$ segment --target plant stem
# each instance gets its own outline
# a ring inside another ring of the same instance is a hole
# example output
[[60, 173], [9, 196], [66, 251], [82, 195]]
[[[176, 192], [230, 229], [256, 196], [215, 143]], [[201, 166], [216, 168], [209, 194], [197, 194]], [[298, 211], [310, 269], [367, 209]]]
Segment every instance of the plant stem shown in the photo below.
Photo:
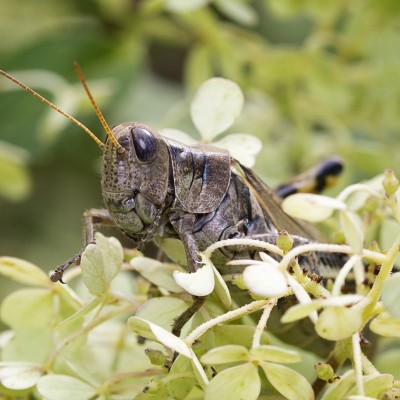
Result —
[[244, 315], [255, 312], [259, 310], [268, 304], [272, 300], [259, 300], [248, 304], [235, 310], [230, 311], [226, 313], [215, 318], [205, 322], [192, 331], [184, 340], [189, 347], [201, 336], [208, 330], [220, 323], [227, 322], [239, 318]]
[[360, 336], [358, 332], [352, 336], [353, 363], [353, 366], [355, 371], [356, 379], [357, 392], [359, 396], [364, 396], [365, 394], [363, 379], [362, 368], [361, 350], [360, 345]]
[[271, 299], [268, 303], [264, 308], [262, 315], [258, 323], [255, 331], [253, 336], [252, 347], [253, 348], [259, 347], [260, 345], [261, 336], [266, 326], [268, 319], [273, 308], [276, 305], [277, 301], [276, 299]]

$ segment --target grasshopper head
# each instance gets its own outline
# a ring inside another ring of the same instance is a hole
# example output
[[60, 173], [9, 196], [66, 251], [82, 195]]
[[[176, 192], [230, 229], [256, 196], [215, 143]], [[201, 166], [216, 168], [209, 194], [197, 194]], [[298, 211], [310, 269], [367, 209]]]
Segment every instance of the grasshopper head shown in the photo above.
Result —
[[112, 129], [112, 135], [121, 147], [117, 148], [111, 140], [106, 140], [104, 148], [102, 182], [102, 189], [104, 202], [116, 224], [127, 233], [138, 234], [146, 234], [146, 228], [152, 223], [166, 199], [169, 176], [169, 154], [167, 145], [160, 135], [145, 125], [133, 122], [129, 122], [118, 125]]

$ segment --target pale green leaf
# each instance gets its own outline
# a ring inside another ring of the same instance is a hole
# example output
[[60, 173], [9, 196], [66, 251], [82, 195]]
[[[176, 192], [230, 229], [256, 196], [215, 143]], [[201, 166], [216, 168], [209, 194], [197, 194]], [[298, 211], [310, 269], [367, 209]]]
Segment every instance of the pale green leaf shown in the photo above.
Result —
[[255, 348], [250, 349], [250, 354], [251, 358], [260, 361], [266, 361], [285, 364], [288, 363], [296, 363], [300, 362], [302, 358], [301, 358], [300, 354], [295, 351], [285, 349], [277, 346], [267, 345], [262, 345]]
[[171, 128], [167, 128], [159, 130], [159, 133], [163, 136], [188, 145], [194, 145], [198, 143], [193, 137], [182, 131], [177, 129]]
[[242, 400], [244, 399], [249, 400], [258, 399], [261, 387], [260, 380], [256, 366], [251, 363], [245, 363], [241, 365], [226, 369], [216, 375], [205, 389], [204, 398], [206, 400]]
[[135, 315], [141, 318], [154, 323], [162, 327], [167, 330], [171, 330], [175, 319], [185, 311], [186, 311], [189, 306], [187, 302], [179, 298], [167, 297], [159, 297], [155, 298], [152, 298], [140, 305]]
[[106, 282], [110, 282], [118, 273], [121, 268], [122, 263], [124, 258], [122, 245], [116, 238], [112, 237], [106, 237], [100, 233], [96, 231], [95, 241], [96, 239], [96, 244], [100, 249], [102, 253], [104, 266], [104, 271]]
[[104, 293], [107, 288], [104, 271], [104, 267], [102, 254], [100, 249], [94, 244], [89, 244], [82, 255], [80, 265], [82, 273], [82, 278], [84, 283], [88, 289], [90, 293], [96, 295], [100, 295]]
[[[243, 346], [247, 348], [250, 348], [252, 344], [252, 338], [254, 334], [255, 329], [253, 326], [243, 325], [233, 325], [221, 325], [213, 327], [213, 338], [216, 347], [226, 345], [234, 344]], [[264, 344], [269, 342], [268, 334], [265, 330], [262, 334], [261, 341]]]
[[162, 263], [156, 260], [150, 258], [144, 257], [134, 257], [130, 262], [134, 269], [139, 272], [142, 276], [152, 283], [159, 287], [164, 288], [173, 293], [182, 292], [182, 288], [177, 285], [172, 275], [174, 271], [180, 268], [180, 267], [174, 264], [166, 263]]
[[0, 273], [5, 276], [15, 281], [23, 284], [37, 286], [50, 287], [51, 285], [49, 278], [40, 268], [33, 264], [24, 260], [12, 257], [0, 257]]
[[231, 156], [237, 160], [242, 164], [250, 168], [254, 166], [257, 154], [261, 151], [262, 147], [262, 142], [256, 137], [252, 135], [243, 133], [236, 133], [234, 134], [230, 134], [224, 137], [218, 141], [212, 144], [216, 146], [228, 150]]
[[215, 4], [220, 10], [224, 14], [236, 22], [248, 26], [252, 26], [256, 24], [258, 20], [258, 17], [255, 11], [255, 9], [248, 4], [240, 0], [216, 0]]
[[178, 271], [174, 271], [173, 276], [177, 284], [189, 293], [195, 296], [207, 296], [214, 290], [215, 284], [213, 269], [211, 265], [208, 263], [199, 268], [196, 272], [188, 273]]
[[[395, 220], [386, 218], [381, 222], [379, 232], [377, 235], [380, 238], [379, 243], [382, 249], [387, 249], [391, 247], [393, 243], [400, 234], [400, 227], [399, 223]], [[397, 207], [399, 206], [400, 200], [397, 201]]]
[[185, 0], [166, 0], [166, 6], [168, 10], [175, 12], [189, 12], [194, 11], [203, 7], [208, 3], [211, 1], [209, 0], [189, 0], [191, 1]]
[[355, 253], [361, 252], [363, 245], [364, 237], [362, 221], [358, 215], [352, 212], [348, 211], [344, 211], [340, 213], [340, 223], [341, 227], [346, 239], [346, 242], [351, 246]]
[[336, 199], [325, 196], [307, 193], [297, 193], [285, 198], [282, 203], [282, 207], [284, 211], [293, 217], [307, 220], [313, 222], [318, 222], [327, 219], [336, 210], [344, 210], [346, 207], [345, 203]]
[[381, 298], [385, 308], [391, 316], [395, 318], [400, 319], [400, 306], [399, 308], [400, 300], [400, 273], [396, 273], [386, 281], [384, 283], [382, 289], [382, 293]]
[[21, 289], [13, 292], [4, 299], [1, 305], [0, 313], [2, 321], [14, 329], [41, 327], [47, 327], [54, 326], [55, 322], [55, 316], [53, 303], [54, 293], [46, 289], [34, 288], [28, 288], [26, 289]]
[[355, 333], [360, 331], [363, 326], [362, 316], [359, 309], [344, 307], [329, 307], [323, 310], [319, 316], [318, 320], [315, 325], [315, 328], [317, 332], [322, 338], [335, 341], [345, 339], [350, 337]]
[[156, 242], [169, 258], [179, 265], [187, 265], [186, 255], [183, 244], [179, 239], [171, 238], [156, 238]]
[[363, 298], [363, 296], [357, 295], [343, 295], [341, 296], [335, 296], [325, 299], [320, 299], [311, 301], [313, 302], [302, 304], [297, 304], [289, 308], [284, 314], [281, 319], [281, 322], [286, 323], [292, 322], [303, 318], [309, 316], [313, 312], [318, 310], [323, 307], [336, 306], [346, 306], [355, 304]]
[[397, 380], [400, 378], [400, 362], [399, 364], [400, 356], [400, 348], [385, 347], [377, 353], [374, 359], [374, 366], [382, 373], [386, 373], [393, 374]]
[[264, 362], [263, 360], [260, 364], [269, 381], [274, 387], [275, 389], [289, 400], [314, 400], [314, 393], [312, 388], [308, 381], [300, 374], [294, 370], [285, 366], [279, 364]]
[[47, 400], [87, 400], [91, 398], [96, 394], [96, 389], [79, 379], [70, 376], [62, 375], [47, 375], [40, 378], [37, 384], [37, 389], [40, 395]]
[[189, 350], [191, 357], [191, 362], [193, 369], [194, 374], [198, 383], [203, 390], [204, 390], [209, 383], [208, 377], [207, 376], [204, 370], [204, 368], [191, 348]]
[[89, 244], [82, 255], [81, 262], [82, 278], [85, 284], [93, 295], [100, 295], [106, 291], [111, 281], [117, 274], [121, 267], [123, 259], [123, 250], [121, 245], [118, 240], [112, 237], [108, 238], [99, 233], [96, 233], [96, 244]]
[[47, 327], [29, 327], [16, 330], [11, 338], [2, 349], [2, 360], [8, 362], [20, 361], [25, 363], [29, 362], [42, 365], [46, 360], [51, 350], [54, 349], [54, 329]]
[[201, 85], [198, 89], [191, 103], [191, 114], [193, 122], [199, 131], [204, 141], [210, 141], [216, 136], [229, 128], [240, 114], [243, 106], [244, 98], [241, 90], [237, 84], [229, 80], [221, 78], [212, 78]]
[[21, 390], [29, 388], [34, 386], [37, 382], [40, 377], [43, 373], [43, 369], [40, 365], [23, 362], [4, 362], [0, 364], [0, 381], [2, 385], [9, 389], [16, 390]]
[[265, 297], [278, 297], [284, 294], [289, 289], [285, 275], [279, 267], [278, 265], [264, 263], [262, 264], [257, 264], [246, 267], [243, 273], [243, 278], [246, 285], [250, 292], [258, 296]]
[[400, 319], [394, 318], [390, 316], [387, 312], [384, 312], [371, 321], [370, 326], [371, 331], [379, 335], [386, 337], [400, 337]]
[[192, 389], [196, 382], [193, 372], [191, 361], [186, 357], [179, 355], [173, 363], [168, 375], [168, 379], [167, 384], [168, 392], [173, 398], [180, 399], [185, 399]]
[[242, 361], [249, 361], [249, 351], [244, 346], [236, 345], [224, 345], [226, 346], [217, 347], [210, 350], [201, 357], [201, 362], [210, 365], [228, 363]]
[[156, 341], [173, 350], [190, 358], [192, 357], [190, 350], [184, 341], [171, 333], [160, 327], [150, 322], [138, 317], [131, 317], [128, 321], [128, 327], [138, 335], [142, 336], [148, 339]]
[[[393, 375], [387, 374], [379, 374], [381, 375], [365, 376], [363, 378], [365, 396], [367, 396], [374, 399], [381, 398], [381, 394], [392, 387], [394, 379]], [[352, 396], [357, 395], [357, 388], [355, 387], [347, 393], [347, 396]]]
[[281, 319], [281, 323], [289, 323], [306, 317], [315, 311], [319, 310], [322, 306], [322, 300], [315, 300], [311, 302], [303, 304], [297, 304], [289, 308], [284, 314]]
[[214, 290], [220, 300], [226, 309], [230, 309], [232, 302], [231, 295], [228, 287], [225, 281], [220, 273], [217, 269], [211, 262], [209, 259], [209, 261], [211, 264], [214, 273], [215, 283], [215, 288]]
[[354, 370], [350, 369], [342, 375], [340, 380], [336, 380], [333, 384], [329, 385], [326, 391], [320, 400], [332, 400], [345, 399], [347, 394], [351, 388], [355, 386], [355, 377]]

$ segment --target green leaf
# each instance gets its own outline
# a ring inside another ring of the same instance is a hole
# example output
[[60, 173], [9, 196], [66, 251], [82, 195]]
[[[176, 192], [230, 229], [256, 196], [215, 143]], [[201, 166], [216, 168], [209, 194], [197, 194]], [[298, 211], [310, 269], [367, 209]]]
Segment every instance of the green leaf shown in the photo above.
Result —
[[211, 78], [201, 85], [198, 89], [191, 103], [191, 116], [194, 123], [201, 135], [204, 141], [210, 141], [216, 136], [229, 128], [240, 114], [243, 106], [244, 98], [241, 90], [237, 84], [229, 80], [221, 78]]
[[240, 400], [244, 399], [248, 400], [257, 399], [260, 393], [261, 384], [256, 365], [250, 363], [246, 363], [241, 365], [226, 369], [216, 375], [205, 389], [204, 398], [206, 400]]
[[0, 313], [2, 321], [14, 329], [38, 327], [54, 327], [56, 322], [55, 318], [53, 301], [54, 293], [46, 289], [32, 288], [22, 289], [13, 292], [4, 299], [1, 305]]
[[116, 275], [121, 267], [123, 259], [123, 250], [121, 245], [118, 240], [112, 237], [106, 239], [101, 233], [96, 233], [96, 244], [89, 244], [82, 255], [81, 263], [82, 277], [85, 284], [91, 293], [95, 295], [101, 295], [107, 290], [111, 281]]
[[284, 349], [280, 347], [276, 346], [268, 345], [262, 345], [255, 348], [250, 349], [250, 358], [260, 361], [266, 361], [278, 363], [297, 363], [301, 361], [301, 355], [295, 351]]
[[171, 11], [178, 12], [189, 12], [194, 11], [203, 7], [208, 3], [211, 1], [209, 0], [189, 0], [191, 1], [183, 0], [166, 0], [166, 8]]
[[214, 276], [215, 286], [214, 290], [220, 300], [226, 309], [230, 309], [232, 301], [229, 289], [226, 283], [220, 273], [209, 258], [202, 256], [202, 263], [211, 265], [213, 272]]
[[226, 346], [217, 347], [210, 350], [201, 357], [201, 362], [205, 364], [210, 365], [228, 363], [242, 361], [249, 361], [249, 352], [246, 347], [238, 345], [224, 345]]
[[351, 246], [355, 253], [360, 253], [362, 249], [363, 245], [364, 238], [363, 227], [362, 222], [360, 218], [356, 213], [348, 211], [344, 211], [340, 213], [340, 223], [346, 239], [346, 242]]
[[35, 386], [38, 380], [43, 373], [43, 369], [40, 365], [23, 362], [2, 362], [0, 365], [0, 381], [2, 385], [9, 389], [16, 390], [21, 390], [29, 388]]
[[258, 20], [258, 17], [254, 9], [249, 5], [240, 0], [217, 0], [213, 3], [220, 9], [220, 11], [224, 14], [229, 18], [240, 24], [247, 26], [252, 26], [256, 24]]
[[370, 326], [371, 331], [379, 335], [386, 337], [400, 337], [400, 319], [393, 318], [386, 312], [384, 312], [371, 321]]
[[[387, 374], [379, 374], [381, 375], [369, 376], [364, 376], [363, 379], [365, 395], [369, 397], [374, 399], [381, 398], [382, 393], [390, 389], [393, 385], [394, 378], [393, 375]], [[355, 387], [347, 393], [346, 396], [352, 396], [357, 395], [358, 391], [357, 387]]]
[[385, 373], [392, 374], [398, 379], [400, 378], [400, 364], [398, 361], [400, 358], [400, 348], [394, 348], [389, 346], [383, 348], [378, 352], [374, 358], [374, 365], [381, 373]]
[[328, 307], [322, 311], [315, 326], [318, 335], [327, 340], [342, 340], [351, 337], [354, 333], [359, 332], [362, 328], [363, 324], [361, 312], [355, 308], [339, 307]]
[[191, 359], [192, 355], [189, 348], [184, 341], [171, 333], [160, 327], [150, 322], [138, 317], [131, 317], [128, 321], [128, 325], [130, 329], [138, 335], [142, 336], [148, 339], [153, 340], [162, 344], [181, 354], [185, 355], [187, 357]]
[[297, 193], [285, 198], [282, 203], [282, 207], [284, 211], [293, 217], [302, 219], [314, 222], [318, 222], [326, 219], [332, 215], [335, 210], [342, 210], [346, 209], [345, 203], [336, 199], [325, 196], [307, 193]]
[[172, 276], [174, 270], [183, 270], [178, 265], [167, 263], [163, 263], [153, 259], [145, 257], [134, 257], [130, 262], [133, 267], [137, 271], [145, 278], [150, 282], [156, 285], [156, 286], [164, 288], [171, 292], [175, 293], [182, 292], [182, 288], [178, 286]]
[[191, 362], [188, 358], [183, 356], [179, 355], [173, 364], [169, 372], [168, 377], [167, 386], [169, 395], [176, 399], [185, 399], [192, 389], [196, 383]]
[[311, 312], [316, 311], [323, 307], [334, 306], [345, 306], [354, 304], [361, 300], [363, 297], [362, 295], [348, 295], [334, 296], [326, 299], [322, 299], [314, 300], [312, 302], [304, 304], [297, 304], [289, 308], [281, 318], [281, 322], [286, 323], [292, 322], [303, 318], [308, 316]]
[[391, 316], [395, 318], [400, 319], [400, 306], [399, 308], [400, 300], [400, 273], [396, 273], [386, 281], [384, 283], [382, 289], [382, 293], [381, 298], [385, 308]]
[[315, 311], [319, 310], [322, 306], [322, 300], [315, 300], [311, 302], [303, 304], [297, 304], [289, 308], [284, 314], [281, 319], [281, 323], [289, 323], [306, 317]]
[[243, 133], [236, 133], [234, 134], [230, 134], [224, 137], [218, 141], [213, 143], [216, 146], [228, 150], [231, 156], [237, 160], [242, 164], [250, 168], [254, 166], [257, 154], [261, 151], [262, 147], [262, 142], [256, 137], [252, 135]]
[[96, 244], [100, 249], [102, 253], [104, 266], [104, 271], [106, 282], [111, 282], [113, 278], [117, 275], [121, 268], [122, 263], [124, 258], [122, 245], [116, 238], [112, 237], [106, 237], [97, 231], [95, 238]]
[[40, 395], [42, 396], [47, 400], [87, 400], [94, 397], [96, 394], [96, 389], [79, 379], [70, 376], [62, 375], [47, 375], [40, 378], [37, 384], [37, 389]]
[[143, 319], [147, 320], [156, 324], [167, 330], [171, 330], [173, 324], [175, 319], [188, 308], [189, 304], [185, 301], [181, 299], [177, 298], [169, 297], [159, 297], [157, 298], [152, 298], [140, 305], [135, 315]]
[[190, 350], [191, 358], [191, 362], [193, 369], [193, 371], [198, 383], [203, 390], [205, 390], [205, 389], [209, 383], [208, 377], [207, 376], [202, 365], [195, 354], [194, 353], [192, 349], [188, 349]]
[[354, 370], [350, 370], [343, 374], [340, 379], [335, 381], [333, 384], [329, 385], [326, 391], [320, 400], [330, 400], [345, 399], [348, 392], [351, 388], [355, 386], [355, 377]]
[[[215, 347], [233, 344], [240, 345], [245, 347], [250, 348], [252, 344], [252, 340], [254, 333], [255, 329], [253, 326], [243, 325], [219, 325], [221, 326], [216, 326], [212, 329], [213, 335], [213, 339], [215, 342]], [[261, 342], [265, 343], [269, 342], [268, 335], [265, 330], [262, 334]]]
[[183, 143], [187, 145], [193, 145], [198, 144], [198, 141], [197, 141], [191, 136], [187, 134], [187, 133], [177, 129], [171, 128], [165, 128], [159, 130], [159, 133], [163, 136], [177, 141]]
[[158, 238], [156, 241], [158, 245], [162, 248], [166, 255], [176, 263], [180, 265], [187, 265], [187, 261], [183, 244], [179, 239], [171, 238], [162, 239]]
[[50, 287], [51, 283], [48, 276], [41, 269], [35, 265], [31, 263], [17, 258], [11, 257], [0, 257], [0, 273], [5, 276], [15, 281], [23, 284], [35, 286]]
[[37, 364], [41, 364], [45, 363], [49, 353], [54, 347], [54, 328], [34, 327], [23, 328], [13, 332], [13, 336], [11, 338], [2, 349], [2, 361], [12, 362], [19, 361], [26, 363], [29, 362]]
[[261, 361], [260, 365], [269, 381], [279, 393], [289, 400], [314, 400], [314, 393], [312, 388], [308, 381], [304, 377], [294, 370], [283, 365]]

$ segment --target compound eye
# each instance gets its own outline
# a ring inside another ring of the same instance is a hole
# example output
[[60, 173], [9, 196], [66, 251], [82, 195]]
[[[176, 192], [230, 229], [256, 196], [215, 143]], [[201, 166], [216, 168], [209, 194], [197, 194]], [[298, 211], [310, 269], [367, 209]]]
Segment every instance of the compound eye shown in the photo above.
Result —
[[151, 162], [156, 156], [157, 145], [156, 140], [152, 134], [148, 130], [141, 128], [133, 128], [132, 131], [133, 141], [136, 154], [139, 161], [145, 163]]

